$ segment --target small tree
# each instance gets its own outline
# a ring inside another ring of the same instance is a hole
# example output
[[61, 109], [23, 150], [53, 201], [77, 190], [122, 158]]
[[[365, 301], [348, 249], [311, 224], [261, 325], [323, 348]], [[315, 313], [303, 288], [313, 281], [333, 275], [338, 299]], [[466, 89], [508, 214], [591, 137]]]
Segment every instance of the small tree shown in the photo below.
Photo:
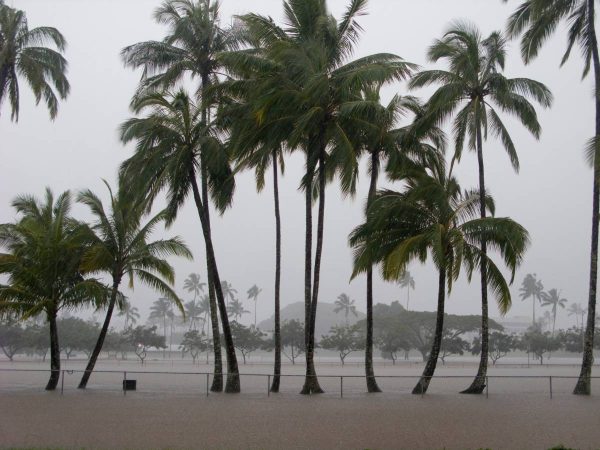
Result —
[[266, 335], [258, 329], [253, 327], [247, 327], [241, 324], [236, 321], [232, 321], [230, 325], [234, 342], [235, 348], [241, 352], [243, 357], [243, 363], [246, 364], [246, 357], [252, 352], [264, 346], [264, 342], [263, 337]]
[[161, 336], [157, 334], [157, 326], [155, 325], [151, 327], [138, 326], [138, 327], [129, 329], [126, 333], [128, 340], [134, 347], [135, 354], [140, 359], [142, 366], [144, 361], [147, 356], [147, 351], [151, 348], [162, 349], [166, 348], [166, 341], [165, 336]]
[[[494, 366], [498, 360], [504, 357], [509, 353], [518, 347], [518, 339], [513, 335], [506, 334], [498, 331], [495, 331], [490, 334], [489, 341], [489, 356]], [[473, 340], [471, 347], [471, 353], [474, 355], [479, 355], [481, 351], [481, 339], [478, 337]]]
[[536, 326], [537, 327], [530, 327], [521, 340], [521, 349], [531, 352], [539, 358], [541, 364], [543, 364], [543, 357], [545, 353], [551, 352], [559, 349], [561, 345], [561, 340], [557, 337], [553, 337], [550, 332], [542, 332], [540, 328]]
[[319, 345], [325, 349], [338, 351], [342, 365], [344, 367], [345, 359], [351, 352], [362, 350], [365, 348], [365, 341], [359, 325], [355, 325], [349, 326], [335, 326], [331, 327], [329, 335], [324, 336], [323, 335]]
[[[304, 353], [306, 348], [305, 345], [304, 324], [297, 320], [290, 320], [288, 321], [284, 321], [281, 327], [282, 353], [294, 364], [297, 357]], [[287, 354], [285, 348], [289, 349]]]
[[188, 331], [184, 334], [183, 339], [179, 347], [184, 354], [189, 352], [193, 360], [193, 364], [195, 364], [198, 357], [201, 352], [207, 351], [210, 347], [209, 342], [204, 334], [201, 334], [198, 330], [194, 329]]
[[439, 358], [442, 362], [443, 365], [445, 365], [445, 358], [452, 355], [463, 355], [465, 351], [469, 351], [469, 343], [460, 337], [460, 333], [458, 333], [454, 330], [445, 329], [443, 334]]
[[69, 317], [58, 320], [58, 324], [61, 350], [69, 360], [73, 352], [82, 351], [89, 357], [94, 347], [98, 335], [100, 331], [99, 325], [94, 322], [87, 322], [82, 319], [75, 317]]
[[17, 324], [8, 322], [4, 323], [0, 323], [0, 347], [4, 353], [9, 359], [12, 362], [15, 355], [25, 348], [27, 345], [26, 334], [23, 328]]
[[30, 324], [25, 329], [25, 336], [27, 351], [30, 355], [36, 354], [42, 357], [42, 360], [45, 361], [50, 345], [50, 340], [45, 326], [37, 324]]

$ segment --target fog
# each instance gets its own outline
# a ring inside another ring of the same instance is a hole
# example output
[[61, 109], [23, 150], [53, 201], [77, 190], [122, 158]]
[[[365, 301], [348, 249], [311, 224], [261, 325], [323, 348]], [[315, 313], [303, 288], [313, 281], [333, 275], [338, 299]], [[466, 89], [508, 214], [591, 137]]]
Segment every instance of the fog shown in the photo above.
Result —
[[[128, 105], [141, 74], [124, 68], [118, 54], [124, 46], [146, 40], [160, 40], [166, 30], [151, 19], [152, 11], [161, 3], [157, 0], [8, 0], [7, 4], [26, 11], [30, 27], [45, 25], [57, 27], [67, 38], [71, 96], [60, 105], [58, 118], [52, 123], [44, 106], [36, 107], [31, 93], [22, 79], [19, 124], [12, 123], [6, 104], [0, 114], [0, 156], [2, 163], [0, 198], [0, 222], [10, 222], [16, 218], [10, 202], [16, 195], [26, 193], [41, 196], [46, 185], [57, 192], [90, 188], [106, 199], [102, 178], [114, 183], [118, 164], [132, 153], [132, 148], [119, 143], [116, 128], [131, 115]], [[558, 68], [565, 45], [564, 33], [558, 32], [533, 64], [525, 67], [521, 61], [517, 42], [511, 42], [506, 75], [529, 77], [547, 84], [556, 97], [553, 109], [538, 112], [543, 134], [538, 142], [513, 120], [507, 120], [522, 163], [519, 175], [514, 172], [499, 142], [491, 139], [484, 146], [488, 190], [495, 196], [498, 216], [510, 216], [528, 229], [533, 242], [513, 284], [513, 306], [508, 316], [531, 315], [531, 300], [522, 303], [517, 291], [526, 273], [536, 273], [547, 289], [558, 288], [570, 302], [586, 304], [589, 260], [592, 174], [583, 157], [583, 147], [593, 133], [592, 79], [581, 80], [581, 60], [577, 52], [563, 69]], [[264, 289], [258, 299], [258, 321], [273, 314], [274, 244], [274, 222], [271, 178], [262, 194], [256, 192], [253, 173], [238, 175], [233, 206], [221, 218], [213, 214], [213, 236], [221, 278], [231, 282], [248, 309], [254, 309], [245, 292], [254, 284]], [[484, 34], [502, 28], [517, 2], [470, 0], [371, 0], [369, 14], [359, 20], [365, 31], [356, 52], [355, 57], [377, 52], [391, 52], [429, 69], [425, 56], [428, 46], [443, 33], [452, 19], [468, 19], [477, 23]], [[362, 221], [364, 201], [368, 186], [365, 163], [355, 198], [342, 198], [336, 183], [328, 187], [320, 301], [332, 303], [341, 292], [348, 293], [364, 311], [365, 277], [350, 282], [352, 259], [346, 236]], [[304, 162], [300, 154], [287, 157], [285, 175], [281, 181], [281, 210], [283, 226], [282, 305], [303, 300], [304, 224], [303, 194], [298, 190]], [[206, 281], [203, 243], [198, 217], [191, 203], [182, 210], [175, 224], [164, 236], [180, 235], [194, 252], [195, 262], [173, 259], [177, 274], [176, 288], [186, 301], [191, 297], [181, 287], [189, 272], [199, 272]], [[417, 284], [411, 295], [411, 309], [435, 310], [437, 277], [434, 266], [414, 264], [409, 268]], [[271, 16], [280, 23], [282, 15], [281, 0], [222, 0], [222, 21], [227, 24], [233, 15], [251, 11]], [[447, 302], [447, 312], [455, 314], [479, 314], [479, 279], [468, 285], [463, 274]], [[472, 153], [465, 153], [456, 173], [464, 188], [477, 186], [476, 159]], [[397, 284], [375, 280], [375, 302], [405, 301], [406, 294]], [[145, 316], [158, 294], [142, 286], [127, 294]], [[556, 327], [572, 326], [576, 320], [561, 309]], [[339, 17], [348, 0], [328, 0], [333, 13]], [[405, 85], [398, 83], [386, 88], [387, 99], [396, 93], [407, 94]], [[76, 205], [74, 213], [77, 218], [90, 219], [84, 207]], [[427, 99], [428, 90], [413, 93]], [[493, 304], [490, 316], [499, 315]], [[241, 322], [251, 323], [250, 313]]]

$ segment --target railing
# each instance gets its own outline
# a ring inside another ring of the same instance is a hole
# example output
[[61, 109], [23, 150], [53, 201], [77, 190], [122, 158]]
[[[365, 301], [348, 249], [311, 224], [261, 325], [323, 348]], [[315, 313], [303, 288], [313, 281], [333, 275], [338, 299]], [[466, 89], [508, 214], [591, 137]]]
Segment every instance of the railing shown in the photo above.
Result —
[[[210, 377], [215, 375], [211, 372], [183, 372], [161, 371], [109, 370], [95, 370], [92, 375], [111, 374], [122, 374], [122, 379], [127, 380], [129, 376], [165, 375], [174, 376], [192, 376], [205, 379], [205, 395], [210, 396]], [[577, 380], [578, 376], [554, 375], [487, 375], [485, 379], [485, 396], [489, 399], [490, 387], [490, 381], [509, 380], [520, 380], [529, 379], [547, 383], [549, 398], [554, 398], [553, 380]], [[417, 375], [377, 375], [376, 379], [381, 381], [386, 380], [405, 380], [410, 379], [415, 380], [430, 379], [427, 381], [457, 379], [472, 380], [474, 376], [464, 375], [437, 375], [430, 377], [424, 377]], [[364, 375], [325, 375], [316, 376], [321, 380], [339, 380], [339, 397], [344, 398], [344, 380], [366, 380]], [[240, 373], [240, 378], [261, 377], [266, 378], [266, 390], [267, 396], [271, 396], [271, 386], [272, 374], [256, 373]], [[65, 369], [60, 369], [60, 392], [63, 396], [65, 389], [65, 375], [84, 374], [85, 370]], [[52, 369], [24, 369], [0, 368], [0, 373], [51, 373]], [[281, 374], [280, 378], [305, 378], [305, 375], [297, 374]], [[600, 379], [600, 376], [593, 376], [589, 379]], [[123, 396], [128, 394], [123, 386]], [[227, 378], [227, 373], [223, 372], [223, 377]], [[426, 392], [420, 392], [422, 398]]]

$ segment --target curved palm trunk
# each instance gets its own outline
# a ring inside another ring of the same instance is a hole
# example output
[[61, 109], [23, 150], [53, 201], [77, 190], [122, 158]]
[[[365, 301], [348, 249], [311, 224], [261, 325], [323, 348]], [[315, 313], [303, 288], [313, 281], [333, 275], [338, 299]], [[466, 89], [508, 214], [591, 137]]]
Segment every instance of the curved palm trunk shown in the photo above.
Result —
[[[373, 271], [371, 266], [367, 272], [366, 313], [367, 311], [366, 324], [365, 362], [365, 372], [367, 388], [369, 393], [381, 392], [375, 377], [373, 365]], [[367, 205], [367, 209], [371, 204], [376, 194], [376, 190], [379, 167], [378, 151], [373, 151], [371, 157], [371, 177]]]
[[[594, 358], [593, 353], [593, 345], [595, 329], [596, 296], [597, 280], [598, 237], [600, 214], [600, 162], [596, 156], [594, 160], [593, 193], [592, 232], [591, 247], [588, 310], [588, 317], [585, 335], [582, 364], [579, 378], [573, 393], [580, 395], [591, 395], [591, 375]], [[588, 20], [589, 40], [591, 45], [595, 79], [596, 133], [597, 139], [600, 135], [600, 61], [597, 38], [595, 30], [595, 9], [594, 0], [588, 0]]]
[[[487, 280], [487, 266], [484, 260], [481, 264], [481, 293], [482, 303], [481, 348], [480, 361], [478, 371], [470, 387], [460, 393], [473, 394], [480, 394], [484, 391], [488, 365], [489, 349], [489, 334], [488, 311]], [[481, 201], [480, 209], [481, 219], [486, 218], [485, 191], [484, 160], [483, 160], [482, 137], [481, 128], [479, 125], [476, 132], [478, 165], [479, 169], [479, 194]], [[481, 243], [481, 248], [483, 255], [487, 256], [487, 244], [484, 238]]]
[[[320, 267], [323, 243], [324, 223], [325, 193], [325, 184], [326, 180], [325, 173], [324, 148], [321, 147], [319, 157], [319, 199], [317, 233], [317, 240], [315, 254], [314, 276], [312, 288], [312, 296], [309, 295], [309, 307], [308, 328], [308, 335], [306, 349], [306, 372], [304, 385], [300, 394], [316, 394], [325, 392], [321, 388], [319, 384], [314, 363], [315, 333], [315, 329], [320, 273]], [[307, 195], [307, 210], [312, 207], [312, 189], [310, 189]], [[312, 187], [312, 183], [308, 186]]]
[[445, 299], [445, 270], [441, 269], [439, 272], [438, 297], [438, 301], [434, 339], [427, 363], [419, 381], [412, 391], [413, 394], [422, 394], [426, 393], [432, 377], [435, 371], [442, 341], [444, 315]]
[[190, 175], [194, 198], [201, 222], [208, 258], [207, 264], [212, 275], [214, 288], [218, 305], [225, 344], [227, 363], [227, 379], [225, 388], [225, 392], [230, 393], [235, 393], [240, 392], [240, 382], [239, 373], [236, 355], [224, 298], [219, 277], [209, 225], [203, 204], [193, 170]]
[[51, 372], [50, 377], [45, 389], [48, 390], [55, 390], [58, 384], [60, 376], [60, 354], [59, 339], [57, 327], [57, 313], [55, 307], [52, 305], [47, 314], [50, 332], [50, 352]]
[[118, 292], [118, 288], [121, 280], [114, 280], [112, 288], [111, 297], [104, 322], [98, 338], [78, 387], [80, 389], [85, 389], [89, 379], [93, 371], [98, 358], [103, 346], [104, 341], [107, 334], [114, 309]]
[[279, 392], [281, 369], [281, 336], [280, 313], [280, 289], [281, 267], [281, 225], [279, 199], [278, 176], [277, 151], [274, 151], [272, 156], [273, 160], [274, 205], [275, 213], [276, 235], [276, 257], [275, 280], [275, 286], [274, 325], [274, 338], [275, 342], [274, 369], [274, 374], [271, 389], [272, 392]]

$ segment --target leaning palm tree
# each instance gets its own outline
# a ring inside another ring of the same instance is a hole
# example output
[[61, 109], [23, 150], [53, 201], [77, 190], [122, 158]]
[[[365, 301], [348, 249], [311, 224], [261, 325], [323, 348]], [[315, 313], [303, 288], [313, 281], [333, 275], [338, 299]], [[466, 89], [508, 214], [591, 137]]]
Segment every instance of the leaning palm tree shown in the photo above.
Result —
[[542, 281], [537, 279], [537, 274], [527, 274], [525, 277], [519, 290], [522, 301], [524, 301], [529, 298], [533, 299], [532, 300], [532, 326], [535, 326], [535, 307], [536, 301], [541, 303], [542, 299], [543, 289], [544, 289]]
[[334, 303], [335, 306], [333, 311], [336, 313], [343, 312], [346, 320], [346, 324], [348, 327], [348, 316], [351, 314], [357, 317], [357, 312], [355, 304], [355, 301], [350, 299], [348, 295], [342, 292], [337, 298]]
[[[367, 269], [370, 265], [381, 262], [384, 279], [399, 280], [409, 263], [416, 259], [424, 263], [429, 253], [439, 273], [437, 314], [432, 347], [422, 376], [413, 390], [414, 395], [425, 393], [434, 374], [442, 339], [446, 288], [450, 292], [454, 281], [458, 278], [462, 266], [467, 272], [469, 280], [475, 270], [486, 264], [489, 270], [486, 280], [496, 297], [501, 312], [506, 314], [511, 304], [511, 297], [508, 285], [500, 270], [481, 248], [481, 240], [485, 237], [490, 246], [499, 252], [512, 274], [521, 261], [529, 240], [526, 230], [510, 218], [478, 217], [481, 196], [475, 192], [462, 193], [455, 179], [446, 176], [443, 168], [438, 167], [428, 173], [414, 173], [405, 178], [407, 192], [381, 191], [369, 209], [366, 223], [354, 230], [351, 236], [351, 243], [355, 249], [355, 267], [353, 276]], [[493, 214], [493, 204], [489, 198], [484, 203]]]
[[193, 301], [195, 301], [198, 296], [202, 292], [204, 292], [204, 288], [207, 284], [201, 281], [201, 276], [196, 273], [190, 273], [184, 281], [183, 288], [188, 292], [193, 292], [194, 296]]
[[257, 318], [256, 314], [257, 310], [257, 300], [258, 296], [262, 290], [263, 289], [259, 288], [255, 283], [247, 292], [248, 298], [253, 300], [255, 304], [254, 319], [254, 326], [256, 329]]
[[78, 387], [84, 390], [92, 373], [108, 332], [114, 309], [119, 299], [119, 291], [123, 278], [128, 278], [129, 287], [133, 288], [135, 279], [164, 295], [166, 301], [174, 303], [183, 312], [181, 301], [171, 287], [175, 277], [174, 271], [165, 258], [169, 256], [181, 256], [191, 259], [190, 251], [179, 237], [148, 242], [150, 235], [160, 223], [166, 221], [166, 212], [162, 211], [149, 219], [147, 223], [143, 224], [147, 205], [138, 202], [120, 185], [115, 195], [105, 180], [111, 198], [108, 212], [100, 198], [90, 190], [81, 191], [77, 200], [87, 206], [94, 217], [94, 221], [90, 228], [91, 246], [84, 258], [83, 267], [90, 272], [105, 273], [110, 275], [112, 279], [111, 294], [102, 328]]
[[[214, 172], [209, 174], [211, 165], [222, 166], [224, 154], [216, 155], [211, 150], [215, 148], [208, 143], [214, 136], [214, 128], [210, 122], [211, 112], [215, 109], [208, 90], [218, 82], [219, 72], [222, 66], [217, 57], [219, 53], [236, 48], [238, 39], [236, 33], [231, 29], [220, 27], [219, 2], [208, 0], [167, 0], [155, 10], [154, 17], [156, 21], [169, 27], [166, 37], [161, 41], [151, 41], [141, 42], [124, 48], [121, 54], [126, 65], [133, 68], [143, 68], [142, 76], [138, 90], [134, 98], [134, 103], [139, 103], [139, 99], [150, 93], [172, 89], [187, 76], [200, 80], [196, 93], [200, 100], [198, 120], [205, 125], [196, 131], [203, 140], [201, 152], [195, 147], [197, 170], [200, 177], [200, 190], [195, 204], [203, 206], [202, 218], [205, 239], [211, 237], [209, 198], [218, 190], [223, 191], [232, 187], [231, 183], [215, 182]], [[211, 318], [213, 334], [213, 349], [215, 356], [215, 374], [211, 390], [222, 391], [222, 369], [220, 339], [217, 314], [227, 322], [226, 310], [217, 312], [217, 303], [220, 290], [211, 261], [212, 241], [206, 247], [209, 296], [211, 300]], [[223, 324], [223, 335], [228, 343], [226, 345], [230, 386], [225, 388], [229, 392], [238, 391], [237, 362], [228, 325]], [[217, 200], [217, 208], [222, 212], [224, 205]]]
[[556, 289], [551, 289], [546, 292], [542, 292], [541, 296], [542, 302], [542, 306], [549, 306], [553, 309], [551, 310], [552, 318], [552, 336], [554, 336], [555, 330], [555, 326], [558, 307], [565, 308], [565, 306], [568, 301], [566, 298], [560, 298], [560, 292]]
[[407, 294], [406, 310], [408, 311], [409, 309], [410, 291], [411, 289], [415, 290], [415, 281], [413, 277], [411, 275], [410, 271], [407, 270], [402, 276], [399, 281], [400, 286], [404, 288], [406, 288]]
[[[579, 45], [584, 61], [583, 77], [587, 76], [592, 66], [594, 75], [594, 92], [600, 92], [600, 57], [595, 23], [596, 13], [594, 0], [525, 0], [509, 19], [508, 32], [513, 38], [522, 34], [521, 51], [524, 60], [527, 64], [537, 57], [540, 50], [562, 21], [568, 24], [567, 41], [567, 49], [561, 61], [562, 66], [569, 58], [573, 47]], [[588, 158], [593, 167], [592, 210], [592, 237], [590, 249], [590, 262], [588, 308], [589, 312], [584, 341], [584, 348], [580, 376], [574, 390], [574, 394], [591, 395], [591, 373], [594, 359], [593, 351], [595, 327], [594, 320], [596, 307], [598, 244], [600, 213], [600, 159], [598, 155], [600, 148], [600, 97], [595, 95], [595, 133], [588, 146], [587, 151]]]
[[0, 244], [7, 252], [0, 254], [0, 274], [8, 277], [8, 281], [0, 286], [0, 315], [11, 314], [24, 319], [40, 314], [44, 314], [49, 325], [50, 339], [50, 356], [51, 374], [45, 389], [54, 391], [60, 378], [60, 350], [57, 317], [60, 311], [92, 304], [97, 308], [105, 303], [109, 290], [94, 279], [85, 278], [85, 272], [81, 270], [84, 254], [89, 248], [89, 234], [85, 226], [70, 217], [71, 195], [68, 190], [56, 198], [48, 188], [43, 202], [31, 196], [19, 196], [12, 203], [19, 217], [16, 223], [0, 225]]
[[[205, 128], [212, 128], [202, 120], [203, 113], [184, 91], [180, 91], [173, 95], [150, 94], [139, 98], [133, 105], [135, 113], [150, 111], [146, 117], [129, 119], [121, 126], [121, 137], [124, 142], [135, 140], [137, 144], [135, 154], [121, 165], [121, 175], [137, 181], [134, 187], [135, 191], [147, 196], [150, 205], [161, 190], [167, 190], [167, 224], [172, 223], [189, 194], [192, 194], [201, 225], [208, 258], [209, 286], [209, 297], [211, 301], [211, 317], [215, 358], [215, 374], [212, 387], [213, 391], [222, 391], [222, 369], [217, 311], [217, 305], [212, 304], [215, 296], [222, 325], [228, 366], [226, 392], [239, 392], [240, 387], [237, 360], [234, 347], [211, 234], [210, 221], [206, 213], [208, 199], [204, 194], [210, 194], [217, 208], [223, 212], [230, 203], [235, 184], [223, 144], [217, 135], [207, 134]], [[201, 172], [202, 193], [196, 179]], [[212, 288], [216, 296], [210, 295]]]
[[[284, 121], [292, 131], [284, 139], [289, 150], [303, 150], [306, 166], [302, 184], [305, 194], [305, 316], [306, 374], [302, 394], [322, 393], [314, 365], [315, 327], [320, 279], [320, 270], [323, 245], [326, 182], [336, 173], [341, 176], [342, 188], [346, 193], [353, 190], [358, 168], [355, 156], [356, 150], [340, 117], [340, 105], [357, 97], [363, 89], [374, 84], [405, 78], [413, 66], [394, 55], [386, 54], [371, 55], [349, 62], [361, 30], [356, 18], [365, 12], [366, 0], [352, 0], [340, 22], [329, 13], [326, 0], [283, 1], [286, 26], [278, 27], [271, 18], [251, 14], [243, 17], [244, 22], [259, 38], [262, 55], [269, 62], [268, 75], [257, 86], [261, 95], [255, 102], [257, 117], [279, 135], [285, 127], [280, 124]], [[315, 250], [313, 267], [313, 199], [318, 197], [318, 212]]]
[[[479, 196], [483, 197], [486, 193], [483, 148], [483, 144], [489, 133], [498, 138], [510, 158], [513, 168], [518, 172], [519, 162], [515, 145], [499, 113], [503, 112], [516, 118], [536, 139], [540, 137], [541, 130], [534, 107], [528, 99], [533, 99], [544, 107], [549, 107], [552, 102], [552, 94], [542, 83], [524, 78], [506, 78], [503, 73], [505, 66], [506, 41], [500, 32], [494, 32], [484, 39], [476, 26], [465, 22], [453, 23], [441, 40], [436, 40], [427, 53], [430, 62], [447, 61], [448, 70], [426, 70], [415, 75], [410, 82], [412, 89], [433, 85], [441, 85], [429, 99], [430, 119], [438, 123], [452, 117], [455, 145], [453, 161], [460, 161], [465, 144], [478, 155]], [[487, 266], [481, 265], [481, 285], [482, 313], [480, 365], [473, 383], [463, 393], [480, 393], [484, 390], [488, 364], [489, 340], [487, 285]], [[480, 211], [481, 218], [486, 218], [486, 208], [482, 203]], [[486, 254], [487, 246], [484, 238], [481, 250]]]
[[[20, 95], [19, 77], [27, 81], [34, 95], [37, 105], [43, 100], [49, 111], [52, 120], [57, 116], [59, 99], [64, 100], [69, 94], [70, 86], [66, 77], [67, 67], [67, 62], [61, 53], [65, 51], [66, 41], [61, 33], [55, 28], [46, 26], [29, 29], [26, 16], [24, 12], [0, 3], [0, 107], [7, 98], [11, 111], [11, 120], [17, 122], [19, 117]], [[53, 43], [57, 50], [44, 46], [49, 42]]]

